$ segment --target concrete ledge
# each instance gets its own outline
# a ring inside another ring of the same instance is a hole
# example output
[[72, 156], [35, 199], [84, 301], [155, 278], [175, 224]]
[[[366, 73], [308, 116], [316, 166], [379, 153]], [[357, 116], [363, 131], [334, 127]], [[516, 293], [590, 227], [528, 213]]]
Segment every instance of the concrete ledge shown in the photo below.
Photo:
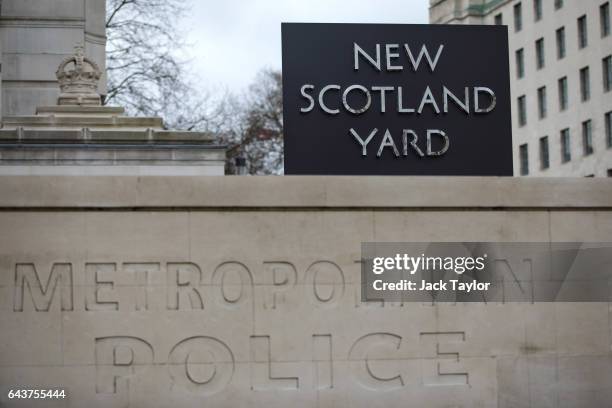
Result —
[[142, 129], [141, 130], [131, 129], [122, 130], [102, 129], [86, 130], [80, 129], [55, 129], [35, 128], [33, 129], [23, 129], [20, 133], [19, 129], [0, 129], [0, 143], [10, 143], [33, 144], [49, 142], [80, 143], [134, 143], [132, 142], [155, 144], [163, 144], [176, 143], [209, 145], [215, 142], [215, 136], [202, 132], [180, 131], [166, 131]]
[[322, 177], [318, 176], [252, 177], [226, 176], [188, 177], [152, 176], [148, 177], [64, 176], [0, 176], [0, 209], [86, 208], [157, 208], [245, 208], [373, 208], [377, 209], [392, 208], [490, 208], [495, 209], [524, 208], [557, 209], [590, 208], [612, 210], [612, 179], [560, 178], [493, 178], [471, 177]]
[[61, 105], [56, 105], [54, 106], [45, 106], [36, 108], [36, 114], [75, 114], [116, 115], [121, 115], [125, 113], [125, 109], [123, 107], [109, 106], [83, 106]]

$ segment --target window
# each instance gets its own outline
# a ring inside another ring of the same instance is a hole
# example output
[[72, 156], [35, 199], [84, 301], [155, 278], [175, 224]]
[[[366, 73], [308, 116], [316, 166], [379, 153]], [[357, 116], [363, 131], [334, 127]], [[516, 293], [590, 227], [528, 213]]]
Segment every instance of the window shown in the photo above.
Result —
[[563, 6], [563, 0], [555, 0], [554, 3], [555, 10], [558, 10], [562, 8]]
[[545, 136], [539, 139], [540, 167], [542, 170], [546, 169], [550, 167], [549, 152], [549, 147], [548, 138], [549, 137]]
[[502, 13], [498, 13], [500, 14], [495, 15], [494, 20], [495, 25], [503, 25], [503, 17]]
[[594, 150], [593, 148], [592, 133], [592, 123], [590, 119], [582, 123], [582, 132], [583, 150], [583, 154], [586, 156], [592, 154]]
[[567, 128], [561, 131], [561, 157], [562, 163], [570, 162], [571, 158], [570, 135], [570, 133], [569, 128]]
[[517, 77], [519, 78], [523, 78], [524, 76], [524, 51], [521, 47], [521, 49], [517, 50], [515, 54], [516, 60], [516, 69]]
[[565, 35], [565, 29], [566, 28], [562, 27], [558, 29], [557, 28], [556, 33], [557, 56], [558, 59], [562, 59], [566, 56]]
[[525, 95], [519, 97], [517, 101], [518, 105], [518, 122], [521, 127], [525, 125], [526, 125], [527, 120], [526, 103], [526, 99]]
[[522, 5], [519, 1], [519, 3], [515, 4], [513, 9], [514, 15], [514, 24], [515, 32], [517, 32], [521, 31], [522, 27]]
[[605, 113], [605, 132], [606, 144], [607, 148], [612, 148], [612, 111]]
[[586, 15], [584, 15], [577, 19], [578, 27], [578, 44], [580, 49], [584, 48], [588, 45], [587, 28], [587, 19]]
[[540, 0], [533, 0], [534, 9], [534, 13], [535, 21], [537, 21], [541, 20], [542, 16], [542, 1]]
[[558, 80], [559, 107], [560, 111], [563, 111], [567, 109], [568, 105], [568, 92], [567, 77], [563, 77]]
[[602, 62], [603, 84], [604, 92], [609, 92], [612, 88], [612, 54], [603, 59]]
[[580, 70], [580, 85], [581, 99], [584, 103], [584, 101], [588, 101], [590, 98], [590, 80], [589, 67], [585, 67]]
[[608, 169], [607, 172], [607, 177], [612, 177], [612, 169]]
[[524, 176], [529, 174], [528, 152], [528, 145], [526, 144], [519, 145], [520, 170], [520, 175]]
[[537, 90], [538, 100], [538, 110], [539, 118], [541, 119], [545, 118], [547, 113], [546, 104], [546, 87], [541, 87]]
[[536, 65], [538, 70], [544, 67], [545, 63], [544, 46], [544, 40], [545, 39], [541, 38], [536, 41], [535, 45], [536, 51]]
[[604, 37], [608, 36], [610, 33], [610, 9], [609, 2], [606, 2], [600, 6], [600, 20], [601, 32], [601, 36]]

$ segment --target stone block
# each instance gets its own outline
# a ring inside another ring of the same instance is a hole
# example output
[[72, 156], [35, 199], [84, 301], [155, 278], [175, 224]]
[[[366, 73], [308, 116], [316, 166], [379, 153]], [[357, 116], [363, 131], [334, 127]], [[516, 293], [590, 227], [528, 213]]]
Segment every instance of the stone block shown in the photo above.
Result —
[[[243, 407], [291, 405], [298, 407], [398, 407], [410, 404], [421, 407], [604, 407], [611, 398], [610, 304], [606, 303], [542, 303], [436, 304], [412, 302], [360, 302], [360, 243], [370, 241], [548, 241], [551, 236], [600, 240], [606, 233], [607, 211], [584, 207], [568, 211], [565, 204], [544, 210], [525, 207], [506, 209], [411, 208], [391, 196], [386, 207], [372, 207], [365, 198], [362, 207], [344, 207], [342, 201], [327, 202], [325, 179], [297, 178], [293, 185], [267, 178], [140, 177], [42, 177], [0, 178], [0, 284], [0, 405], [29, 406], [6, 400], [7, 387], [65, 387], [70, 397], [44, 405], [63, 407], [190, 406]], [[574, 230], [562, 226], [562, 214], [574, 214]]]
[[568, 211], [564, 212], [556, 212], [551, 213], [551, 240], [554, 242], [610, 242], [612, 239], [612, 221], [608, 211], [593, 211], [588, 213]]
[[59, 311], [38, 312], [34, 311], [26, 312], [11, 311], [2, 310], [0, 314], [0, 361], [0, 371], [10, 370], [12, 366], [31, 366], [62, 365], [64, 360], [61, 341], [62, 331], [61, 315]]
[[52, 3], [41, 3], [35, 0], [4, 0], [2, 7], [2, 15], [6, 17], [29, 17], [35, 20], [37, 18], [47, 18], [54, 17], [59, 20], [60, 19], [75, 20], [83, 18], [85, 10], [83, 1], [77, 0], [57, 0]]

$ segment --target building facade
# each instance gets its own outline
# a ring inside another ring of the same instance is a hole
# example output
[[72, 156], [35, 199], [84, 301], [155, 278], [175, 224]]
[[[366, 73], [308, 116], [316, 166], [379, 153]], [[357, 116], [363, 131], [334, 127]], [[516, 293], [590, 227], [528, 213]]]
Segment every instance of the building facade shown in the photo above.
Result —
[[611, 0], [430, 0], [430, 22], [436, 24], [500, 24], [508, 26], [511, 82], [514, 171], [515, 175], [604, 177], [612, 175], [612, 65]]

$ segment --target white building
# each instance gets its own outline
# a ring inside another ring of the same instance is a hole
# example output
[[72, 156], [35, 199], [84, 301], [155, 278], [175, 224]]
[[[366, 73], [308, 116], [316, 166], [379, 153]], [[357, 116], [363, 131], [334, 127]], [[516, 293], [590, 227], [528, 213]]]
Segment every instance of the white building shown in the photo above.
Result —
[[503, 24], [508, 26], [509, 42], [515, 175], [554, 176], [612, 176], [612, 63], [611, 0], [430, 0], [430, 22], [437, 24]]

